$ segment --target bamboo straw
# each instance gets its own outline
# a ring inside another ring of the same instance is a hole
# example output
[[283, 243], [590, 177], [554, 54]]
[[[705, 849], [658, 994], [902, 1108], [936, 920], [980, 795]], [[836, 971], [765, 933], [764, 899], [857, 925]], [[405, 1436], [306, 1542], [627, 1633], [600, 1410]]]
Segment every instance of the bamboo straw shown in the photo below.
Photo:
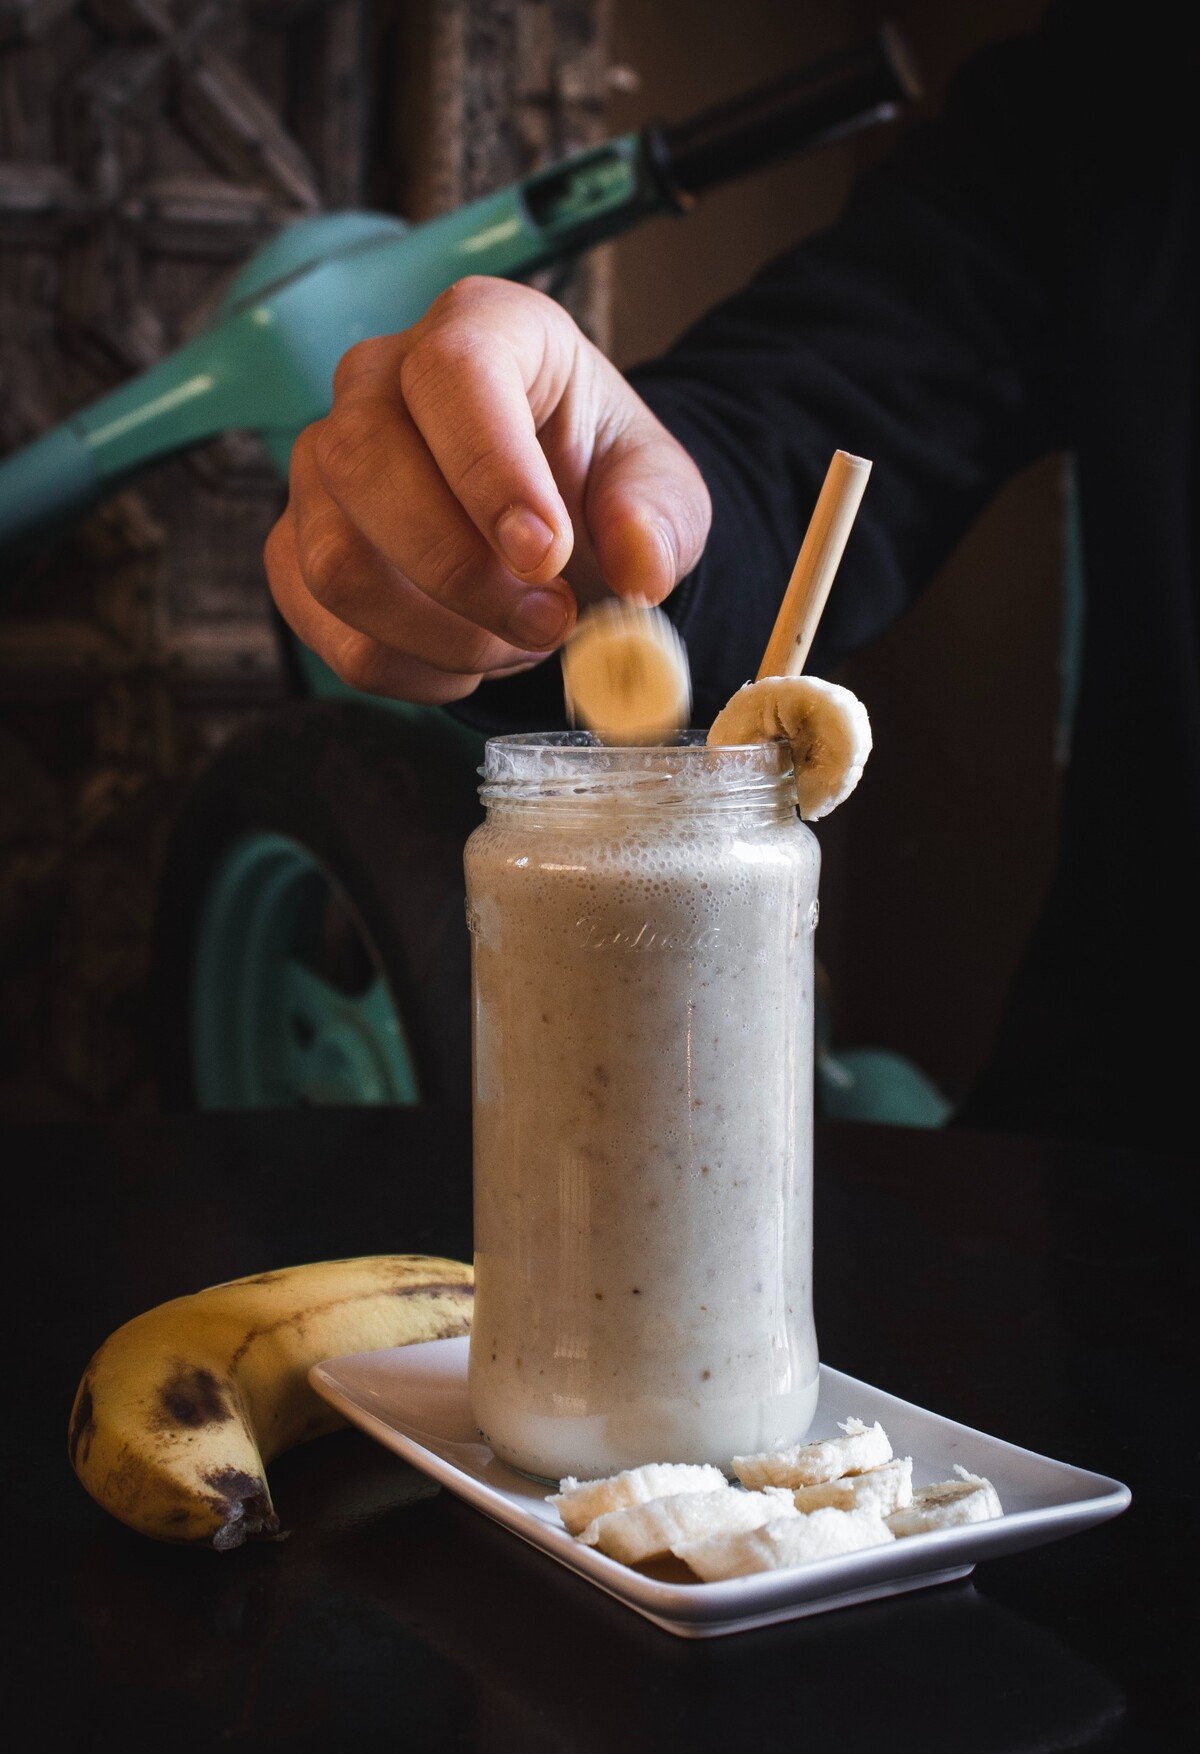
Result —
[[834, 453], [758, 671], [758, 678], [801, 675], [871, 471], [871, 461], [839, 450]]

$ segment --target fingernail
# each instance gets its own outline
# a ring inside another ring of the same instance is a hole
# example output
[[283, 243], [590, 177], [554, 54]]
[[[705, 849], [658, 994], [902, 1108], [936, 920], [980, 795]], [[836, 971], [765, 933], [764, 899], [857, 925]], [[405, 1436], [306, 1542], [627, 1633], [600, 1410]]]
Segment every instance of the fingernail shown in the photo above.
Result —
[[563, 594], [548, 590], [537, 589], [526, 592], [517, 602], [510, 621], [513, 643], [525, 649], [536, 649], [551, 645], [564, 635], [570, 616], [570, 604]]
[[538, 514], [526, 507], [512, 506], [504, 513], [497, 525], [497, 540], [508, 563], [518, 572], [534, 571], [545, 559], [554, 540], [554, 531]]

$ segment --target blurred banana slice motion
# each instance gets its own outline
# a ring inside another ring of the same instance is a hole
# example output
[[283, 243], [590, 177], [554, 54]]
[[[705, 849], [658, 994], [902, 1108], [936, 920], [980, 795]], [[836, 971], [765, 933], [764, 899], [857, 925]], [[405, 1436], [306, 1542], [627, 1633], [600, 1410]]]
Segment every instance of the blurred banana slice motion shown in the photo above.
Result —
[[687, 724], [691, 703], [690, 674], [685, 649], [673, 626], [659, 609], [620, 600], [607, 600], [584, 614], [561, 654], [566, 707], [572, 722], [591, 730], [604, 744], [650, 744], [666, 740]]
[[742, 745], [765, 741], [786, 741], [792, 747], [797, 797], [801, 817], [812, 822], [827, 816], [852, 793], [860, 780], [873, 743], [866, 707], [850, 690], [817, 677], [765, 677], [743, 686], [718, 714], [707, 736], [712, 746]]

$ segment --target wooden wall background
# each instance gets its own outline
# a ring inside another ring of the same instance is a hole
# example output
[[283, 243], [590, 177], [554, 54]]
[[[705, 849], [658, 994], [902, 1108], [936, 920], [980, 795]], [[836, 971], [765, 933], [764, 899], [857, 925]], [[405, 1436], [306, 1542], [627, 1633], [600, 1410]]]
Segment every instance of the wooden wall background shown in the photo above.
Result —
[[[16, 446], [155, 359], [205, 319], [237, 264], [280, 224], [328, 206], [369, 205], [419, 218], [482, 192], [601, 133], [607, 66], [607, 0], [0, 0], [0, 449]], [[282, 492], [253, 439], [235, 435], [155, 470], [34, 563], [0, 569], [0, 1107], [30, 1113], [151, 1103], [144, 1005], [156, 868], [173, 808], [196, 767], [246, 715], [268, 709], [286, 690], [259, 554]], [[603, 252], [574, 273], [562, 296], [600, 343], [607, 341], [608, 281]]]

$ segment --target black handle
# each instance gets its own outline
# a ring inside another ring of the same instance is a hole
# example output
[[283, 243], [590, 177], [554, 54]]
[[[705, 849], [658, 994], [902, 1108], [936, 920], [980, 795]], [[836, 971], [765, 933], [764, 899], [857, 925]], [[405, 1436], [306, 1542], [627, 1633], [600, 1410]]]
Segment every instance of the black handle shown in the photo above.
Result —
[[675, 126], [649, 126], [644, 134], [648, 157], [678, 205], [720, 183], [747, 173], [770, 161], [822, 143], [894, 116], [902, 105], [920, 97], [920, 87], [909, 45], [894, 26], [885, 25], [869, 45], [782, 77]]

